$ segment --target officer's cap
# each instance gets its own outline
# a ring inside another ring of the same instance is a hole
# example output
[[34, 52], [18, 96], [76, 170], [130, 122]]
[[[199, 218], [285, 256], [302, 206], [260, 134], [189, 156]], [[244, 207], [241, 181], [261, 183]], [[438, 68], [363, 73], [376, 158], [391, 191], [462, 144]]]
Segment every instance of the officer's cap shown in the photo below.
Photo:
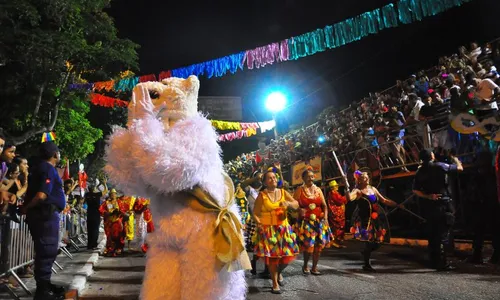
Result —
[[54, 156], [59, 150], [58, 146], [53, 142], [52, 141], [48, 141], [41, 144], [39, 148], [39, 152], [40, 156], [44, 159], [48, 159]]

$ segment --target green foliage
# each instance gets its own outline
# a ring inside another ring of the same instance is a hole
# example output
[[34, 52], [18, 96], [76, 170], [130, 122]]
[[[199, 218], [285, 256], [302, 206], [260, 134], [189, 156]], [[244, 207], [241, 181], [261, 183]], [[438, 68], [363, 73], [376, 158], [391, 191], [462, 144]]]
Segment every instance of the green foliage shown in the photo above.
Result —
[[94, 152], [94, 143], [103, 136], [102, 130], [97, 128], [92, 127], [86, 116], [90, 110], [88, 102], [75, 98], [75, 100], [71, 102], [72, 108], [65, 105], [62, 106], [59, 111], [59, 119], [55, 128], [55, 131], [57, 135], [56, 142], [59, 146], [61, 150], [61, 155], [69, 159], [70, 163], [84, 158], [89, 154]]
[[[110, 0], [18, 0], [14, 1], [3, 1], [0, 5], [0, 100], [0, 131], [6, 134], [10, 140], [17, 144], [38, 142], [42, 132], [53, 129], [57, 129], [57, 137], [64, 147], [76, 146], [74, 150], [66, 149], [73, 159], [80, 158], [93, 151], [92, 140], [102, 135], [101, 131], [92, 128], [86, 117], [88, 110], [83, 107], [87, 97], [86, 93], [68, 91], [67, 84], [82, 79], [92, 81], [109, 80], [125, 69], [138, 69], [136, 50], [139, 46], [129, 40], [119, 38], [113, 21], [104, 10], [110, 5]], [[76, 136], [83, 140], [78, 145]]]

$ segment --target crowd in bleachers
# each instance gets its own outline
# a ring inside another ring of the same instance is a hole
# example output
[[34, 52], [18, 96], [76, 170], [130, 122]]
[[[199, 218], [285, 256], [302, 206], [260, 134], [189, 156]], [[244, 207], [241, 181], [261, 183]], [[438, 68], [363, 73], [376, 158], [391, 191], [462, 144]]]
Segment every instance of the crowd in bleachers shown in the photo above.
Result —
[[[460, 135], [449, 128], [450, 116], [462, 112], [470, 112], [480, 119], [487, 116], [496, 115], [498, 108], [495, 100], [499, 90], [500, 77], [495, 66], [500, 64], [500, 40], [480, 46], [473, 42], [468, 48], [460, 47], [458, 53], [451, 56], [444, 56], [439, 59], [438, 65], [426, 71], [420, 71], [403, 81], [398, 80], [395, 86], [380, 93], [373, 93], [357, 102], [352, 103], [347, 109], [338, 112], [332, 107], [327, 108], [319, 115], [316, 123], [305, 128], [288, 133], [271, 142], [266, 146], [261, 143], [256, 152], [241, 155], [226, 165], [226, 170], [234, 174], [239, 172], [247, 173], [263, 163], [269, 165], [272, 161], [278, 161], [285, 166], [300, 160], [305, 161], [328, 150], [334, 150], [338, 153], [347, 153], [368, 147], [374, 149], [382, 164], [390, 164], [403, 165], [401, 171], [407, 171], [404, 166], [407, 155], [416, 155], [416, 148], [431, 147], [449, 150], [457, 148]], [[420, 137], [405, 144], [411, 136]]]

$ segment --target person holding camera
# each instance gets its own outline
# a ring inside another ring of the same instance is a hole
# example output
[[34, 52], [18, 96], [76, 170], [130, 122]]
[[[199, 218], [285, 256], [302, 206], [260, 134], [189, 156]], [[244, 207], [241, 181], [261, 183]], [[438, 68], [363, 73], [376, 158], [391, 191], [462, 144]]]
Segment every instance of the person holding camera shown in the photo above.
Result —
[[450, 235], [455, 219], [455, 212], [452, 199], [452, 194], [449, 183], [448, 175], [463, 171], [463, 167], [460, 161], [455, 156], [451, 157], [454, 164], [448, 164], [440, 162], [436, 162], [434, 153], [430, 150], [424, 149], [419, 154], [421, 165], [416, 173], [413, 186], [413, 190], [414, 194], [428, 202], [428, 215], [427, 222], [429, 227], [428, 240], [428, 249], [432, 267], [440, 271], [444, 271], [453, 269], [447, 261], [446, 250], [450, 243]]
[[66, 207], [66, 199], [63, 187], [63, 183], [55, 167], [60, 162], [60, 153], [56, 144], [52, 142], [46, 142], [41, 144], [39, 151], [39, 156], [40, 160], [31, 168], [31, 172], [28, 179], [28, 187], [21, 212], [25, 214], [27, 223], [34, 242], [35, 257], [34, 262], [34, 273], [37, 287], [34, 299], [44, 300], [55, 299], [63, 299], [64, 295], [65, 289], [51, 283], [52, 267], [58, 253], [59, 247], [59, 238], [60, 212]]

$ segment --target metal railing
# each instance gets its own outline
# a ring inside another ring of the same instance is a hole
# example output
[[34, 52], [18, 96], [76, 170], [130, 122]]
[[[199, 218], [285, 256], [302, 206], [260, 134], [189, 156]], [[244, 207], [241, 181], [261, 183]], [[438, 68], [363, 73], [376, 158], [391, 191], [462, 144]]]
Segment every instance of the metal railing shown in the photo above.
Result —
[[[26, 294], [31, 295], [31, 292], [26, 285], [17, 274], [20, 270], [33, 264], [35, 255], [34, 247], [34, 243], [24, 216], [21, 215], [19, 224], [6, 219], [0, 220], [0, 267], [0, 278], [6, 278], [11, 277], [16, 281]], [[73, 260], [72, 254], [68, 249], [69, 245], [77, 251], [84, 245], [86, 245], [86, 215], [77, 211], [73, 211], [60, 214], [59, 241], [59, 248], [62, 254]], [[5, 289], [10, 296], [16, 300], [20, 298], [8, 284], [4, 282], [0, 286]], [[63, 270], [62, 266], [55, 260], [52, 270], [53, 273], [57, 274], [56, 266], [59, 270]]]
[[[407, 173], [412, 174], [412, 172], [407, 172], [407, 168], [418, 165], [419, 163], [419, 152], [423, 149], [431, 147], [435, 149], [441, 149], [452, 151], [454, 155], [460, 158], [462, 162], [467, 163], [471, 162], [475, 153], [484, 148], [484, 142], [482, 137], [477, 134], [461, 134], [455, 131], [448, 125], [432, 130], [428, 127], [428, 122], [423, 121], [405, 128], [407, 133], [401, 138], [396, 138], [390, 141], [362, 148], [346, 153], [337, 153], [339, 161], [349, 168], [349, 166], [360, 152], [367, 151], [377, 159], [379, 169], [384, 173], [383, 171], [401, 169], [401, 173]], [[322, 172], [326, 181], [337, 180], [342, 179], [341, 174], [335, 161], [329, 156], [324, 157]], [[447, 120], [451, 115], [447, 113], [439, 115], [432, 121]]]

